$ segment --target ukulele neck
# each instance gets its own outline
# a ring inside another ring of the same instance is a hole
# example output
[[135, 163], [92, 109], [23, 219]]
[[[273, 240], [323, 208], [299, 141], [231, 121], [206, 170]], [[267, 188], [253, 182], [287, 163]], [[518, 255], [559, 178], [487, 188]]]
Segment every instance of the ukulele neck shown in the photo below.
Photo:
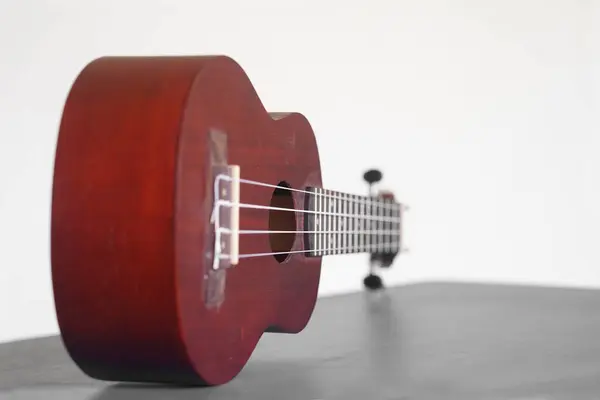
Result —
[[402, 218], [403, 206], [392, 198], [361, 196], [319, 188], [309, 188], [306, 200], [305, 207], [307, 212], [304, 220], [305, 238], [305, 245], [309, 251], [308, 256], [319, 256], [358, 253], [397, 253], [401, 251], [402, 231]]

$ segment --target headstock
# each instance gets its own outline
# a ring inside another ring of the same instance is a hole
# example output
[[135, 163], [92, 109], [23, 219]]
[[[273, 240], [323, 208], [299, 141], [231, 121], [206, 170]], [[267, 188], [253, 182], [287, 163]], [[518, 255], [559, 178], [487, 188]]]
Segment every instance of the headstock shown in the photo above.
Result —
[[[384, 287], [382, 279], [376, 272], [376, 268], [389, 268], [393, 263], [399, 251], [390, 252], [388, 251], [375, 251], [370, 253], [369, 260], [369, 273], [362, 282], [368, 290], [379, 290]], [[382, 180], [383, 176], [382, 172], [376, 169], [371, 169], [364, 173], [363, 178], [369, 186], [369, 197], [394, 200], [395, 196], [392, 192], [383, 190], [375, 193], [374, 189], [374, 185]]]

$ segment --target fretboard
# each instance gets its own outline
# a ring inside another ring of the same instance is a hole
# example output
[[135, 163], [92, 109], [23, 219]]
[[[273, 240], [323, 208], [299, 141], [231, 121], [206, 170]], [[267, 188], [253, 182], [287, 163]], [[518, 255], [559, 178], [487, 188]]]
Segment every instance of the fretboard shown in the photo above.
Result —
[[396, 253], [400, 251], [401, 233], [402, 205], [389, 198], [372, 197], [355, 195], [318, 188], [310, 187], [305, 204], [306, 212], [305, 223], [305, 246], [309, 256], [318, 256], [353, 253]]

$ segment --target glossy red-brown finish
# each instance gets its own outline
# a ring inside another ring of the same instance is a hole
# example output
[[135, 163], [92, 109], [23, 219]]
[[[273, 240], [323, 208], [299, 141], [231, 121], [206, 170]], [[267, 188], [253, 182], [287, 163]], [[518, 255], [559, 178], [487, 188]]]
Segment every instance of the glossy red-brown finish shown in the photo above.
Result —
[[[203, 275], [209, 261], [205, 257], [205, 248], [211, 237], [209, 219], [211, 205], [207, 174], [209, 129], [219, 129], [227, 134], [229, 163], [241, 166], [241, 177], [275, 185], [284, 180], [292, 187], [321, 186], [319, 157], [311, 124], [300, 114], [267, 114], [246, 74], [236, 62], [225, 56], [203, 57], [108, 57], [95, 60], [86, 67], [74, 83], [65, 105], [57, 147], [53, 191], [51, 240], [53, 285], [57, 315], [62, 337], [69, 354], [85, 373], [97, 379], [120, 381], [170, 382], [184, 384], [213, 385], [225, 383], [235, 377], [247, 362], [263, 332], [298, 332], [307, 324], [315, 304], [321, 265], [321, 258], [307, 258], [301, 253], [293, 254], [281, 264], [271, 256], [241, 259], [239, 265], [228, 270], [224, 304], [219, 309], [209, 309], [203, 302]], [[268, 229], [268, 210], [240, 209], [240, 229]], [[241, 202], [268, 205], [273, 192], [271, 188], [241, 184]], [[271, 252], [268, 235], [242, 235], [239, 248], [242, 254]], [[304, 207], [304, 194], [293, 192], [297, 209]], [[303, 250], [303, 237], [298, 233], [292, 250]], [[297, 213], [297, 228], [301, 231], [303, 214]]]

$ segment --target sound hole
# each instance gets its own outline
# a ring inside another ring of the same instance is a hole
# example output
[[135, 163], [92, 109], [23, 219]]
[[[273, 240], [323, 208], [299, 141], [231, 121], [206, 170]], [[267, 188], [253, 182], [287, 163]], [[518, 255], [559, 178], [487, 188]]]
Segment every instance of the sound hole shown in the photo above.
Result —
[[[291, 191], [285, 189], [291, 187], [285, 182], [280, 182], [274, 191], [271, 199], [270, 206], [290, 210], [290, 211], [270, 209], [269, 214], [269, 230], [272, 231], [269, 235], [271, 248], [273, 253], [285, 253], [283, 254], [275, 254], [274, 257], [280, 264], [287, 259], [295, 241], [296, 221], [294, 201]], [[291, 233], [273, 233], [273, 231], [288, 231]]]

